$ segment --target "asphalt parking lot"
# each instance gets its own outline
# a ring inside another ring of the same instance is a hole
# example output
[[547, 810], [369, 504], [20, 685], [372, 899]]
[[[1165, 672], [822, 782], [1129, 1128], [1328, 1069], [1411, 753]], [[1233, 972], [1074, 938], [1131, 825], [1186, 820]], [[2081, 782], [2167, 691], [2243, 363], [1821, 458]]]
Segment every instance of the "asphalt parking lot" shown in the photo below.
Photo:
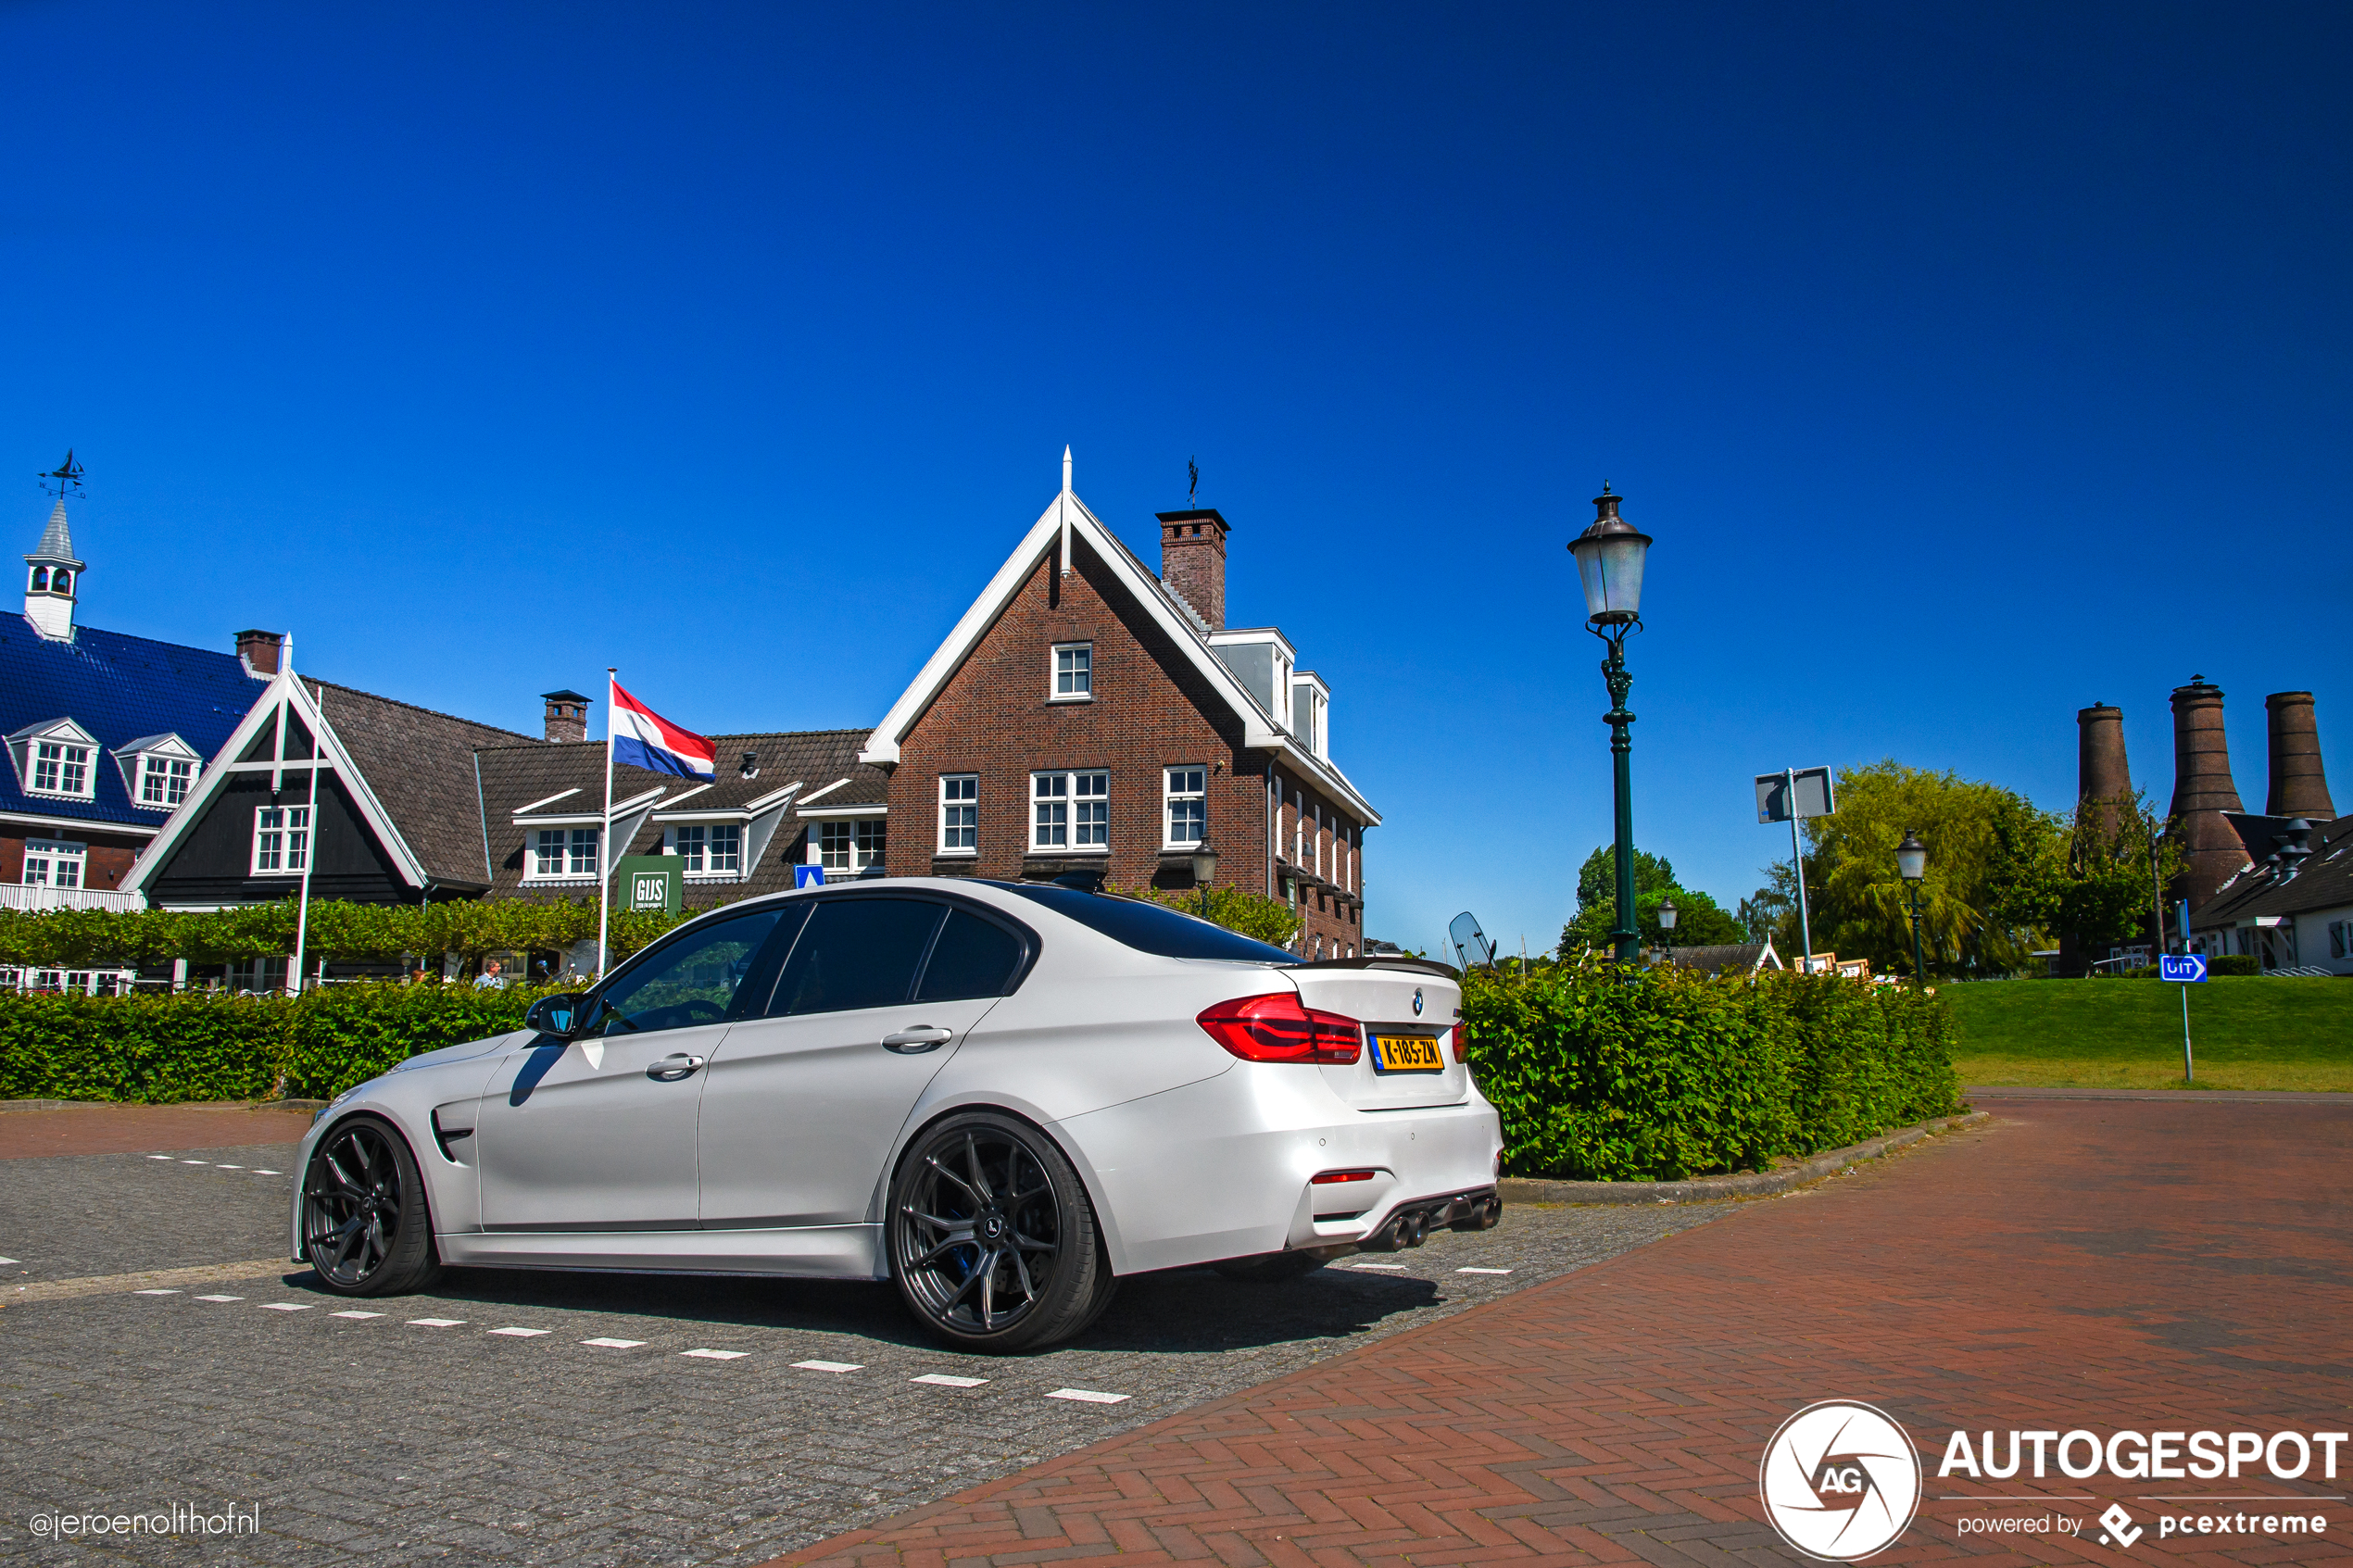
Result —
[[[1042, 1356], [994, 1360], [947, 1352], [915, 1332], [887, 1286], [486, 1272], [452, 1273], [434, 1294], [355, 1303], [326, 1295], [292, 1266], [223, 1281], [128, 1281], [121, 1276], [282, 1256], [293, 1175], [286, 1145], [17, 1159], [0, 1164], [0, 1413], [10, 1437], [0, 1476], [0, 1551], [14, 1560], [288, 1563], [361, 1554], [373, 1564], [427, 1561], [643, 1564], [759, 1562], [1288, 1373], [1345, 1349], [1622, 1253], [1716, 1217], [1721, 1207], [1513, 1209], [1494, 1232], [1439, 1236], [1419, 1251], [1354, 1259], [1284, 1286], [1239, 1286], [1202, 1270], [1136, 1278], [1082, 1341]], [[37, 1542], [26, 1523], [37, 1512], [129, 1513], [173, 1504], [256, 1510], [258, 1533], [203, 1541]]]

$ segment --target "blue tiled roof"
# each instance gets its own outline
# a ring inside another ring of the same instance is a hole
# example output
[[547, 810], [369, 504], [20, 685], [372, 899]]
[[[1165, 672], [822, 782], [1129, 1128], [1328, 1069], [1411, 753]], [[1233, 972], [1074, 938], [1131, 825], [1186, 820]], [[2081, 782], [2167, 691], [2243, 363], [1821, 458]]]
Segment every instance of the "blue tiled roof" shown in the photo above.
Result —
[[12, 765], [0, 759], [0, 809], [99, 822], [161, 824], [168, 813], [132, 807], [113, 750], [126, 742], [165, 732], [176, 733], [209, 764], [268, 684], [248, 672], [237, 656], [82, 626], [71, 643], [44, 639], [19, 616], [0, 614], [0, 735], [59, 719], [72, 719], [107, 748], [95, 768], [95, 798], [87, 802], [26, 795]]

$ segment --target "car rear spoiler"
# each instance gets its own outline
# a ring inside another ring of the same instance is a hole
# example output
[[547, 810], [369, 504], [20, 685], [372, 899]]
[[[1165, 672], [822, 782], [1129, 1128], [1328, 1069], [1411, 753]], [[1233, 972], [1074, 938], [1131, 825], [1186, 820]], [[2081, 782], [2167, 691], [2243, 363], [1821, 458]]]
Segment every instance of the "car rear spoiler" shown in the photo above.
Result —
[[1390, 969], [1425, 972], [1457, 981], [1462, 977], [1459, 971], [1440, 961], [1406, 956], [1390, 956], [1314, 960], [1278, 966], [1287, 970], [1349, 970]]

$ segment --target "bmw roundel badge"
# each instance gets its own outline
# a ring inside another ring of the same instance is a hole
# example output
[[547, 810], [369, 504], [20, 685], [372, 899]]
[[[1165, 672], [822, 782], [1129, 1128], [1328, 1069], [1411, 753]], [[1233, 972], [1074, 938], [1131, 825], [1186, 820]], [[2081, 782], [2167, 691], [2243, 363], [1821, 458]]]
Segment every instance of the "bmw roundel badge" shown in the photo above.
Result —
[[1417, 1018], [1424, 1012], [1424, 998], [1422, 991], [1417, 988], [1414, 995], [1413, 1001], [1413, 1010]]

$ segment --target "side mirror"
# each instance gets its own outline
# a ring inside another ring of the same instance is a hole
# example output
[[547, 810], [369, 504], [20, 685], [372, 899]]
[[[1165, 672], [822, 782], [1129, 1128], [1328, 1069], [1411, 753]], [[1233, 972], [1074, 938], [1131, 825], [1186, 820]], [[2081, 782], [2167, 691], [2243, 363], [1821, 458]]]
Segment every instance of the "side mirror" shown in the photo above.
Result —
[[590, 1017], [596, 1010], [593, 997], [585, 993], [560, 993], [541, 997], [532, 1004], [526, 1014], [523, 1026], [542, 1035], [569, 1041], [585, 1033]]

